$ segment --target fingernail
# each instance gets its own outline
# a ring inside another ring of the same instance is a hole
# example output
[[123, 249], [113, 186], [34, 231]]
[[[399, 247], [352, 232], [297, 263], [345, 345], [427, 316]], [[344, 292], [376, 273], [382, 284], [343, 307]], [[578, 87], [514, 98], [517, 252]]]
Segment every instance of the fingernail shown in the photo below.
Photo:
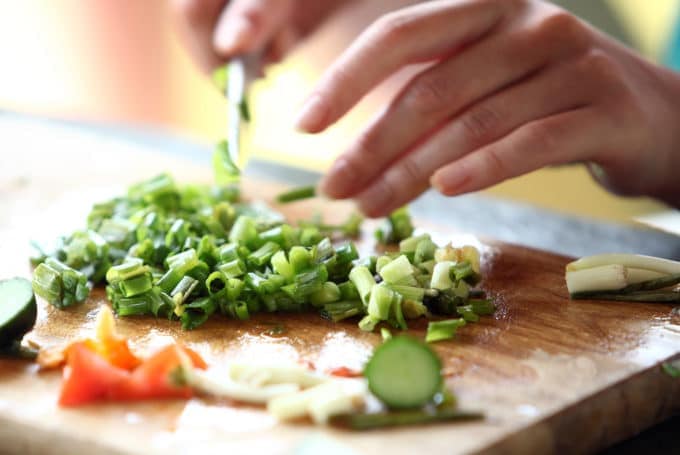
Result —
[[237, 50], [247, 38], [252, 27], [250, 22], [242, 20], [226, 22], [225, 25], [219, 29], [215, 41], [215, 46], [220, 51], [228, 54]]
[[298, 115], [295, 120], [295, 127], [298, 131], [311, 133], [319, 131], [322, 127], [325, 120], [328, 114], [328, 107], [321, 96], [318, 94], [314, 94], [304, 103]]
[[321, 192], [325, 195], [333, 199], [348, 197], [351, 195], [351, 186], [357, 182], [357, 175], [352, 170], [346, 158], [340, 156], [333, 164], [322, 179], [319, 185]]

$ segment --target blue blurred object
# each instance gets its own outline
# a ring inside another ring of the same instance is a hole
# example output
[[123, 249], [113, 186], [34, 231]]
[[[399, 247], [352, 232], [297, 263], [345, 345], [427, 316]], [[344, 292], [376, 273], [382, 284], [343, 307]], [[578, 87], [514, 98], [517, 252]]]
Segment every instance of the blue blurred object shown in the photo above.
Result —
[[665, 53], [664, 62], [667, 66], [675, 70], [680, 70], [680, 15], [677, 15], [672, 33]]

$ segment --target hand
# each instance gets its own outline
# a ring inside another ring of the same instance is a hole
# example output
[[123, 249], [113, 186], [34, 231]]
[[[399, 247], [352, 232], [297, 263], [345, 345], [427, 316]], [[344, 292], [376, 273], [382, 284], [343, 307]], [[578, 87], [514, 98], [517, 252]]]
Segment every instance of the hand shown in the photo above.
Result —
[[299, 39], [309, 33], [327, 16], [344, 2], [340, 0], [203, 0], [173, 0], [173, 11], [187, 46], [199, 65], [206, 71], [211, 70], [227, 59], [238, 54], [263, 50], [265, 63], [279, 60]]
[[377, 84], [405, 65], [428, 62], [432, 64], [411, 80], [328, 171], [319, 188], [332, 198], [355, 198], [363, 211], [370, 216], [382, 216], [411, 200], [431, 186], [449, 196], [475, 191], [548, 165], [573, 162], [592, 162], [593, 175], [612, 191], [630, 195], [647, 194], [680, 205], [680, 179], [676, 175], [680, 165], [680, 83], [677, 75], [647, 62], [583, 22], [552, 5], [536, 0], [439, 0], [410, 7], [383, 16], [360, 35], [323, 76], [303, 108], [297, 124], [300, 130], [319, 133], [335, 122]]

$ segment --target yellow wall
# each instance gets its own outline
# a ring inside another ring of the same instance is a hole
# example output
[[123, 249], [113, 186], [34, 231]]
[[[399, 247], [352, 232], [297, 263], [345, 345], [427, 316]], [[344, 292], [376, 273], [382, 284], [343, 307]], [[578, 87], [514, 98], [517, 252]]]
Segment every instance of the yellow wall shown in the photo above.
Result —
[[661, 55], [680, 6], [680, 0], [605, 0], [618, 15], [624, 26], [628, 28], [637, 47], [648, 56], [655, 59]]

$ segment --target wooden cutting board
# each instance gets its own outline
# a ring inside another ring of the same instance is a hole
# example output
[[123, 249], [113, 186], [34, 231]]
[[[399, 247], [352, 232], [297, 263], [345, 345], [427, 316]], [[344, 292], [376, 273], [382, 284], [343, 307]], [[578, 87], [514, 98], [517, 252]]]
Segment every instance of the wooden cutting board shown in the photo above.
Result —
[[[33, 364], [4, 359], [0, 360], [0, 452], [19, 453], [379, 453], [446, 453], [467, 452], [572, 453], [593, 451], [629, 437], [680, 410], [680, 382], [661, 372], [660, 363], [680, 356], [680, 314], [671, 305], [629, 304], [568, 300], [562, 272], [569, 258], [501, 243], [484, 242], [423, 220], [418, 226], [436, 231], [438, 242], [477, 243], [484, 251], [484, 288], [497, 299], [498, 312], [460, 330], [457, 339], [434, 345], [444, 360], [448, 382], [465, 408], [485, 410], [487, 417], [484, 421], [357, 433], [314, 426], [308, 423], [281, 424], [258, 408], [198, 398], [186, 401], [99, 405], [65, 410], [55, 405], [60, 383], [59, 373], [39, 373]], [[0, 277], [29, 275], [27, 239], [64, 229], [73, 220], [81, 221], [89, 203], [137, 179], [148, 177], [159, 171], [158, 164], [187, 180], [208, 180], [207, 169], [177, 159], [160, 158], [149, 151], [114, 147], [115, 154], [95, 154], [81, 144], [68, 154], [55, 155], [36, 147], [16, 156], [13, 166], [0, 168], [0, 258]], [[217, 318], [194, 332], [182, 332], [176, 323], [146, 318], [120, 319], [120, 331], [131, 338], [135, 349], [145, 352], [177, 338], [200, 352], [216, 366], [230, 359], [281, 358], [311, 362], [321, 371], [337, 366], [359, 368], [381, 336], [358, 331], [355, 321], [332, 324], [313, 314], [263, 314], [246, 323]], [[106, 303], [102, 291], [95, 291], [88, 303], [69, 311], [58, 311], [41, 303], [38, 322], [29, 339], [47, 346], [88, 335], [100, 305]], [[342, 217], [348, 206], [306, 201], [284, 209], [292, 219], [308, 216], [314, 208], [331, 218]], [[281, 187], [270, 182], [250, 181], [246, 193], [265, 199]], [[410, 334], [423, 338], [426, 320], [410, 323]], [[287, 332], [277, 337], [269, 333], [273, 325], [283, 325]], [[361, 247], [371, 249], [370, 235]]]

